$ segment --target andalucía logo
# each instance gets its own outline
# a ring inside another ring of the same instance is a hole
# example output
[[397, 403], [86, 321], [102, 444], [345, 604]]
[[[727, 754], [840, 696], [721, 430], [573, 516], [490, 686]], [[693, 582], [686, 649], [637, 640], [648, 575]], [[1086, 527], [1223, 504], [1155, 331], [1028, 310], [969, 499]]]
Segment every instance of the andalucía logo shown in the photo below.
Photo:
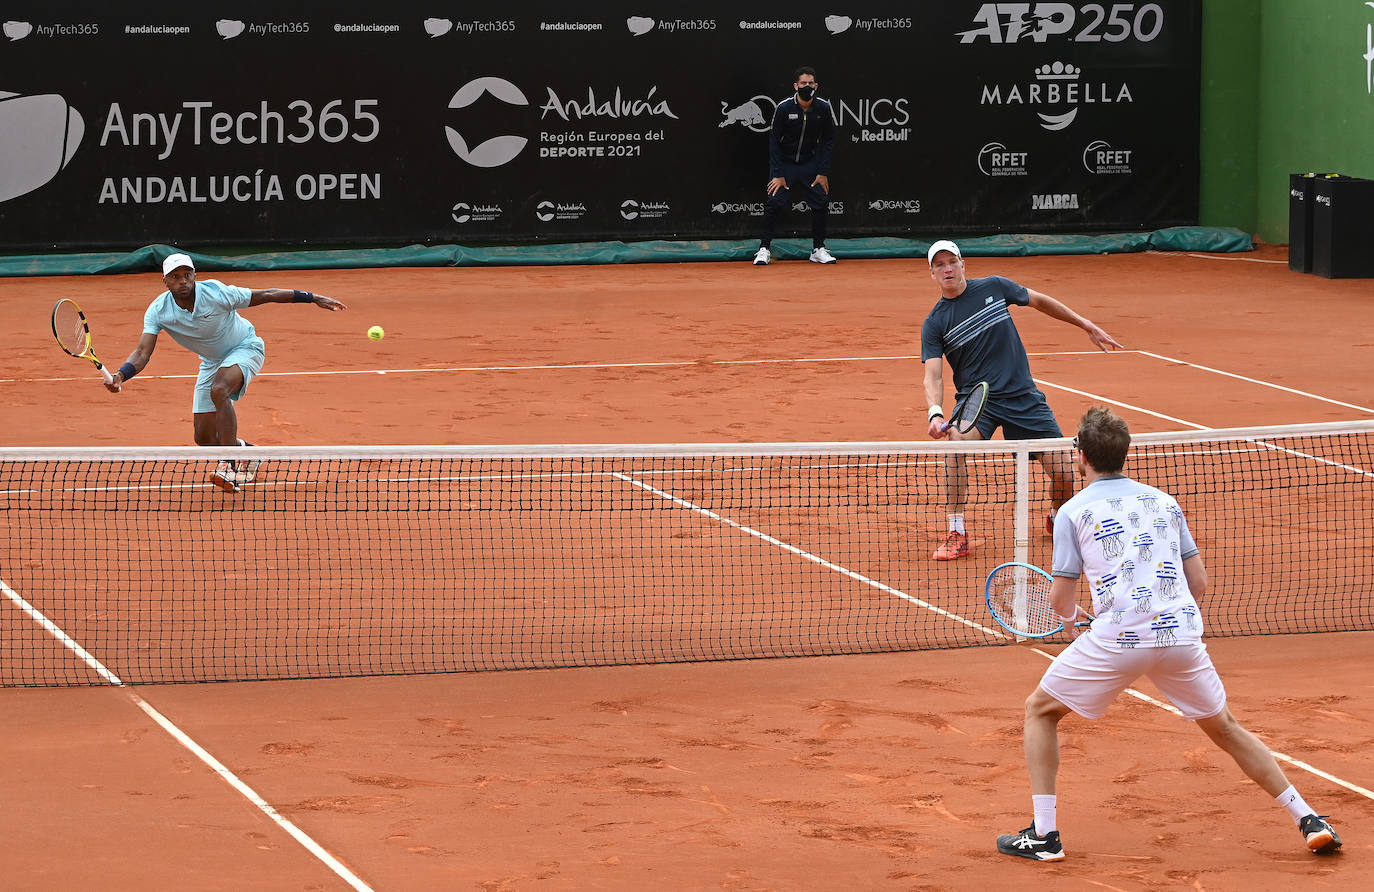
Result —
[[0, 90], [0, 160], [0, 203], [32, 192], [47, 184], [69, 163], [79, 147], [84, 134], [84, 119], [61, 95], [53, 94], [24, 95]]
[[[512, 134], [492, 137], [471, 148], [461, 133], [452, 126], [446, 126], [445, 132], [451, 148], [460, 159], [476, 167], [489, 168], [500, 166], [512, 161], [528, 143], [527, 137]], [[504, 103], [514, 106], [528, 106], [529, 102], [523, 92], [511, 82], [497, 77], [479, 77], [460, 87], [447, 104], [450, 109], [461, 109], [469, 107], [487, 94]]]

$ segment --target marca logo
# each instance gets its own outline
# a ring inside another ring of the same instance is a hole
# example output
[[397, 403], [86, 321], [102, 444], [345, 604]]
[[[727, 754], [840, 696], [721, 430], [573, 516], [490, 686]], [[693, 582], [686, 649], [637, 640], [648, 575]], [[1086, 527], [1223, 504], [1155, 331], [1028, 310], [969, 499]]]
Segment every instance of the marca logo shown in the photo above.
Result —
[[836, 15], [827, 15], [824, 20], [825, 28], [833, 35], [841, 34], [848, 30], [853, 24], [853, 20], [850, 16]]
[[640, 201], [633, 199], [627, 199], [620, 205], [620, 215], [627, 221], [638, 219], [655, 219], [667, 216], [670, 210], [669, 203], [658, 201]]
[[985, 176], [1027, 176], [1028, 153], [1011, 151], [1002, 142], [987, 143], [978, 151], [978, 167]]
[[1317, 195], [1315, 198], [1316, 203], [1324, 206], [1328, 208], [1332, 206], [1332, 198], [1328, 195]]
[[[445, 132], [451, 148], [460, 159], [475, 167], [486, 168], [498, 167], [512, 161], [527, 146], [528, 138], [517, 135], [503, 135], [490, 138], [470, 149], [464, 137], [453, 127], [446, 126]], [[448, 104], [449, 109], [463, 109], [472, 105], [484, 96], [489, 94], [498, 101], [512, 106], [528, 106], [529, 102], [523, 92], [511, 82], [497, 77], [479, 77], [460, 87]]]
[[10, 20], [3, 23], [3, 35], [12, 42], [17, 41], [29, 36], [33, 31], [33, 27], [31, 23], [27, 22]]
[[[832, 216], [843, 215], [845, 212], [845, 206], [842, 201], [830, 200], [827, 204], [828, 214]], [[806, 212], [810, 208], [806, 201], [797, 201], [792, 206], [793, 212]]]
[[1053, 193], [1049, 194], [1033, 194], [1032, 199], [1032, 210], [1038, 211], [1049, 210], [1076, 210], [1080, 208], [1079, 197], [1077, 193]]
[[1098, 139], [1091, 142], [1085, 147], [1082, 155], [1083, 165], [1088, 172], [1096, 175], [1125, 174], [1132, 173], [1131, 162], [1132, 150], [1115, 149], [1107, 141]]
[[57, 94], [24, 95], [0, 91], [0, 181], [0, 203], [32, 192], [47, 184], [69, 163], [79, 147], [84, 134], [84, 121], [79, 112], [69, 106], [65, 98]]
[[[1088, 3], [1077, 8], [1069, 2], [996, 2], [983, 4], [973, 17], [974, 28], [956, 33], [963, 45], [983, 38], [994, 44], [1014, 44], [1024, 39], [1043, 44], [1053, 36], [1077, 43], [1122, 42], [1131, 39], [1144, 43], [1152, 42], [1163, 29], [1165, 14], [1159, 3], [1112, 3], [1109, 12], [1104, 4]], [[1084, 24], [1075, 31], [1081, 13]]]
[[626, 19], [627, 28], [634, 37], [642, 36], [650, 32], [655, 27], [655, 19], [651, 17], [637, 16], [631, 16]]
[[1081, 104], [1108, 104], [1134, 101], [1128, 85], [1123, 82], [1114, 88], [1104, 81], [1094, 83], [1082, 81], [1082, 70], [1072, 64], [1057, 61], [1040, 66], [1035, 70], [1034, 81], [1028, 84], [983, 85], [980, 105], [1072, 106], [1066, 111], [1054, 113], [1037, 112], [1042, 128], [1051, 131], [1063, 130], [1074, 123]]

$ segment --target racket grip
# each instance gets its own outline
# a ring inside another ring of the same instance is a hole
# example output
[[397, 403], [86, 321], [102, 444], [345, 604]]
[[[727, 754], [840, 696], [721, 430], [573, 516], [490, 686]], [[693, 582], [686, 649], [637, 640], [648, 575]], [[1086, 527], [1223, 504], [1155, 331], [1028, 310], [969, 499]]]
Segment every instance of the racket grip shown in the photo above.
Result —
[[114, 383], [112, 374], [109, 371], [103, 364], [97, 367], [107, 385]]

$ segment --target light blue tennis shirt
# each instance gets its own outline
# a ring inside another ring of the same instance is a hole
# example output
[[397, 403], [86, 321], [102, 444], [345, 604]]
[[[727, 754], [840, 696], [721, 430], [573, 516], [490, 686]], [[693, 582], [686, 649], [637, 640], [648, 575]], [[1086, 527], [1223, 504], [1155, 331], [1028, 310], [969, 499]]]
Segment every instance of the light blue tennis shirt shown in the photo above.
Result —
[[167, 331], [179, 345], [197, 354], [207, 363], [220, 363], [237, 347], [256, 335], [254, 326], [236, 311], [248, 306], [251, 299], [251, 289], [228, 285], [216, 280], [199, 280], [196, 284], [193, 308], [188, 311], [178, 306], [170, 291], [163, 293], [152, 302], [145, 314], [144, 333], [156, 335]]

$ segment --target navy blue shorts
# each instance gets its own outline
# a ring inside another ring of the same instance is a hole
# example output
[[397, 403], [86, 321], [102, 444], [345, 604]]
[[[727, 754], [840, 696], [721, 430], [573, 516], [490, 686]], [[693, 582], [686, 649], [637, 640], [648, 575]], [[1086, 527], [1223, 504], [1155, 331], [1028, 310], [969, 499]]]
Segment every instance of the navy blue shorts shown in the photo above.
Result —
[[1064, 436], [1042, 392], [1037, 389], [1022, 394], [1007, 398], [989, 396], [985, 408], [976, 425], [984, 439], [991, 439], [994, 433], [1001, 427], [1005, 439], [1012, 440], [1055, 438]]

